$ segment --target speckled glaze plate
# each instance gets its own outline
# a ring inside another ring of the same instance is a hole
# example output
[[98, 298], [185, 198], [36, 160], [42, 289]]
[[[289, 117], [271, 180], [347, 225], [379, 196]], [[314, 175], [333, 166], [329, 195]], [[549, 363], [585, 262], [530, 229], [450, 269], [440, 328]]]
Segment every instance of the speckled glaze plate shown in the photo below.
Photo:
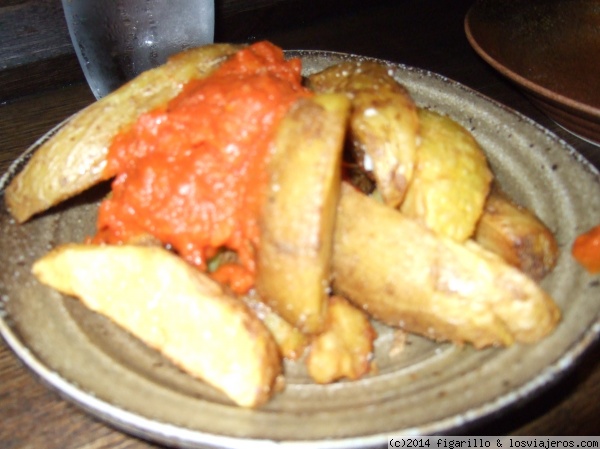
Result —
[[[94, 231], [96, 205], [106, 190], [94, 190], [21, 226], [14, 223], [3, 206], [0, 211], [0, 251], [4, 265], [0, 273], [1, 335], [14, 352], [43, 382], [88, 412], [122, 430], [157, 442], [191, 448], [203, 447], [284, 448], [350, 448], [387, 447], [388, 435], [462, 432], [471, 423], [511, 407], [550, 384], [573, 365], [600, 333], [599, 277], [590, 276], [573, 261], [568, 251], [575, 236], [600, 222], [600, 174], [562, 141], [526, 118], [450, 80], [428, 72], [399, 65], [388, 64], [395, 77], [407, 86], [419, 105], [448, 114], [472, 132], [484, 148], [501, 184], [512, 196], [537, 213], [555, 233], [562, 251], [555, 272], [542, 282], [560, 306], [565, 317], [552, 335], [535, 345], [477, 351], [471, 348], [436, 343], [410, 335], [403, 351], [395, 351], [394, 332], [378, 324], [379, 337], [376, 342], [377, 372], [359, 381], [320, 386], [310, 382], [301, 362], [286, 364], [287, 388], [260, 410], [246, 410], [233, 406], [226, 398], [203, 383], [186, 376], [149, 349], [105, 319], [85, 309], [79, 302], [42, 287], [30, 274], [31, 263], [60, 242], [79, 241]], [[302, 57], [307, 74], [341, 61], [360, 59], [356, 56], [326, 52], [296, 51], [288, 55]], [[2, 189], [51, 132], [22, 156], [0, 181]]]
[[478, 0], [470, 9], [465, 19], [465, 28], [467, 37], [474, 50], [488, 63], [506, 77], [516, 83], [533, 102], [552, 119], [576, 135], [600, 146], [600, 2], [596, 0]]

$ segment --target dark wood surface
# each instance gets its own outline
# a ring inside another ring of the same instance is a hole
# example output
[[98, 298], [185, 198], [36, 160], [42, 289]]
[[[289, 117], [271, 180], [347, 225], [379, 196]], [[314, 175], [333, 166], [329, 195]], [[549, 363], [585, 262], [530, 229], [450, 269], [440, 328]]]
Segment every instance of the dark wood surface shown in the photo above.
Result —
[[[299, 20], [283, 7], [277, 12], [277, 23], [262, 14], [244, 16], [250, 21], [246, 35], [241, 27], [217, 33], [219, 40], [246, 41], [269, 39], [287, 49], [318, 49], [348, 52], [382, 58], [437, 72], [473, 88], [534, 119], [569, 143], [596, 166], [600, 168], [600, 149], [576, 138], [546, 118], [512, 85], [499, 76], [472, 52], [464, 34], [463, 19], [471, 2], [464, 0], [445, 2], [438, 0], [399, 0], [391, 2], [380, 2], [354, 11], [349, 8]], [[156, 447], [152, 444], [116, 431], [86, 414], [40, 383], [9, 350], [4, 343], [0, 341], [0, 446], [4, 449], [30, 448], [59, 449], [96, 449], [105, 448], [136, 449]], [[0, 76], [6, 97], [0, 97], [0, 172], [4, 172], [14, 158], [53, 126], [94, 100], [68, 47], [60, 56], [46, 61], [44, 84], [36, 83], [29, 78], [40, 76], [40, 71], [26, 71], [26, 65], [14, 73], [14, 67], [0, 70]], [[597, 435], [600, 431], [600, 349], [598, 343], [581, 358], [577, 365], [553, 385], [510, 410], [464, 429], [463, 433], [475, 435]], [[10, 76], [11, 89], [6, 88], [7, 72]], [[16, 6], [25, 2], [12, 1]]]

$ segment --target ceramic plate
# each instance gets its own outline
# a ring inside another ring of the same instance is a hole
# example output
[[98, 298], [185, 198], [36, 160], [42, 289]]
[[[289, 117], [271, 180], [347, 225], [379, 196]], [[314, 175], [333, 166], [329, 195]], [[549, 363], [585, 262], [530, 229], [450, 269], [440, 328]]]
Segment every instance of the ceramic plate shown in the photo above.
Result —
[[[267, 447], [346, 448], [387, 447], [388, 435], [460, 432], [470, 423], [510, 407], [551, 383], [574, 363], [600, 332], [599, 279], [586, 274], [572, 259], [568, 251], [575, 236], [600, 222], [600, 174], [560, 140], [526, 118], [450, 80], [428, 72], [389, 63], [390, 72], [409, 88], [419, 105], [448, 114], [472, 132], [484, 148], [500, 182], [512, 196], [533, 210], [555, 231], [562, 252], [555, 271], [542, 284], [553, 295], [565, 316], [553, 335], [535, 345], [477, 351], [470, 348], [436, 343], [410, 335], [403, 351], [397, 351], [392, 330], [378, 325], [379, 337], [376, 342], [377, 373], [358, 381], [321, 386], [311, 383], [301, 363], [287, 363], [287, 389], [262, 408], [254, 411], [234, 407], [226, 398], [203, 383], [184, 375], [155, 353], [105, 319], [85, 309], [79, 302], [42, 287], [30, 274], [32, 261], [62, 242], [79, 241], [93, 233], [97, 203], [105, 191], [98, 188], [22, 225], [15, 224], [3, 206], [0, 212], [0, 249], [5, 267], [0, 274], [1, 334], [16, 354], [45, 383], [93, 415], [122, 430], [154, 441], [185, 447]], [[362, 58], [337, 53], [300, 51], [289, 54], [303, 58], [307, 74], [335, 63]], [[0, 181], [2, 190], [42, 141], [26, 152]]]
[[571, 132], [600, 146], [600, 3], [595, 0], [479, 0], [472, 6], [465, 19], [465, 28], [468, 40], [477, 53], [494, 68], [521, 87], [531, 100], [551, 118]]

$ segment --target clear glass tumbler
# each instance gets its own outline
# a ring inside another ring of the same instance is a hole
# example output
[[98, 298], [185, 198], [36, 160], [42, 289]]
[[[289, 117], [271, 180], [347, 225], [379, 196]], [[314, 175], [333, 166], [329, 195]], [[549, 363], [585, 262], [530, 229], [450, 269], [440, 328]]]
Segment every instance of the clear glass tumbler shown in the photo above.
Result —
[[61, 0], [73, 44], [80, 63], [89, 85], [95, 96], [99, 99], [145, 70], [155, 67], [165, 62], [170, 55], [186, 49], [212, 43], [214, 38], [214, 0]]

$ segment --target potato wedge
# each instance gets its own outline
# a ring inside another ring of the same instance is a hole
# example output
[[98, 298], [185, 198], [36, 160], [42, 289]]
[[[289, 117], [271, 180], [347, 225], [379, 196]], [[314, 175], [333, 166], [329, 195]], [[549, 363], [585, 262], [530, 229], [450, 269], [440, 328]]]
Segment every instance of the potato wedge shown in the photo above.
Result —
[[495, 188], [491, 193], [486, 201], [484, 210], [475, 231], [474, 240], [483, 247], [501, 256], [505, 261], [521, 270], [537, 281], [543, 279], [554, 267], [558, 258], [558, 245], [553, 234], [537, 216], [532, 212], [510, 200], [507, 196]]
[[364, 61], [356, 63], [351, 62], [335, 65], [309, 77], [309, 86], [317, 92], [336, 92], [346, 94], [351, 100], [352, 106], [350, 132], [356, 158], [367, 172], [371, 172], [385, 203], [394, 207], [400, 204], [411, 181], [414, 167], [419, 128], [419, 123], [416, 106], [408, 91], [389, 74], [389, 69], [376, 62]]
[[327, 94], [298, 101], [281, 122], [273, 144], [273, 151], [268, 169], [270, 178], [267, 195], [260, 219], [260, 247], [258, 252], [256, 288], [260, 296], [279, 315], [305, 333], [314, 334], [322, 329], [330, 280], [330, 265], [333, 230], [341, 178], [341, 154], [349, 111], [349, 103], [345, 95]]
[[357, 308], [342, 297], [333, 295], [329, 300], [325, 327], [323, 332], [314, 338], [310, 347], [310, 352], [306, 360], [307, 371], [315, 383], [326, 384], [345, 378], [351, 380], [359, 379], [370, 372], [374, 347], [373, 343], [377, 335], [365, 312]]
[[462, 242], [471, 237], [483, 210], [493, 177], [484, 153], [472, 135], [460, 125], [448, 117], [429, 110], [419, 109], [419, 117], [421, 128], [421, 143], [416, 152], [416, 166], [412, 181], [400, 209], [407, 216], [413, 218], [440, 235]]
[[123, 128], [133, 123], [139, 115], [163, 104], [178, 94], [185, 83], [191, 79], [204, 77], [217, 67], [220, 62], [240, 48], [236, 46], [224, 44], [216, 44], [193, 49], [173, 56], [166, 64], [143, 73], [114, 92], [87, 107], [68, 122], [51, 138], [39, 148], [21, 172], [12, 181], [5, 191], [5, 201], [10, 212], [18, 222], [23, 222], [35, 215], [83, 191], [104, 179], [105, 160], [108, 148], [114, 136]]
[[552, 299], [532, 280], [520, 271], [471, 241], [461, 244], [447, 238], [440, 237], [411, 219], [344, 184], [342, 190], [334, 236], [333, 273], [335, 290], [384, 323], [437, 340], [449, 340], [456, 343], [470, 342], [477, 348], [493, 345], [509, 345], [515, 342], [535, 342], [553, 330], [560, 317], [559, 309]]
[[275, 313], [271, 308], [252, 294], [243, 297], [243, 299], [257, 315], [269, 330], [273, 336], [279, 348], [282, 357], [289, 360], [298, 360], [304, 353], [311, 343], [309, 337]]
[[34, 263], [32, 271], [41, 282], [65, 294], [76, 296], [90, 309], [106, 316], [154, 349], [159, 351], [186, 372], [203, 380], [223, 392], [238, 405], [245, 407], [256, 407], [267, 401], [272, 394], [275, 382], [281, 371], [281, 362], [277, 347], [270, 333], [252, 311], [241, 301], [225, 294], [219, 285], [175, 255], [160, 247], [122, 246], [107, 246], [68, 244], [54, 250]]

